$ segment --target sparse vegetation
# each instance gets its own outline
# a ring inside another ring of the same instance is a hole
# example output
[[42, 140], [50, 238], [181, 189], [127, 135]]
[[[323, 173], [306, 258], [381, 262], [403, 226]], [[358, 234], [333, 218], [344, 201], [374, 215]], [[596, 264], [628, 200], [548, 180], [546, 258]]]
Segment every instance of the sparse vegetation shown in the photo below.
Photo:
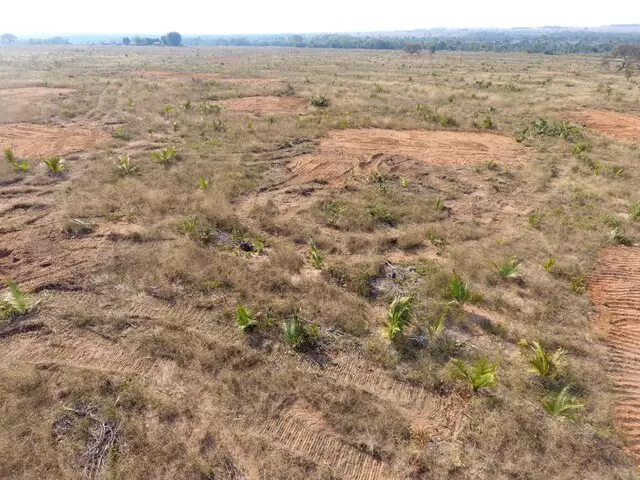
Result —
[[451, 374], [453, 378], [465, 381], [471, 388], [473, 392], [477, 392], [482, 389], [491, 387], [496, 385], [498, 381], [496, 373], [499, 365], [486, 359], [481, 358], [469, 364], [459, 359], [455, 359], [451, 360]]
[[406, 327], [410, 325], [413, 309], [413, 298], [409, 296], [402, 297], [396, 297], [391, 303], [388, 308], [384, 333], [387, 338], [392, 341], [397, 340], [403, 337]]
[[325, 108], [329, 107], [330, 103], [330, 102], [329, 98], [325, 95], [319, 95], [319, 96], [311, 98], [310, 102], [312, 106], [314, 106], [320, 108]]
[[578, 410], [584, 408], [584, 405], [579, 403], [577, 399], [569, 393], [571, 385], [567, 385], [559, 391], [551, 394], [543, 398], [541, 403], [544, 409], [549, 413], [553, 415], [568, 417], [572, 417], [576, 412]]
[[554, 378], [559, 375], [566, 364], [566, 357], [568, 353], [565, 349], [559, 348], [554, 351], [551, 355], [547, 354], [545, 348], [537, 341], [530, 342], [525, 339], [518, 341], [518, 346], [529, 351], [529, 355], [528, 362], [530, 366], [529, 371], [536, 373], [542, 377], [549, 377]]
[[[338, 478], [564, 478], [586, 470], [592, 478], [635, 478], [634, 460], [621, 446], [640, 452], [625, 427], [638, 420], [634, 409], [614, 407], [618, 389], [633, 406], [635, 374], [609, 367], [632, 351], [634, 337], [610, 337], [627, 331], [634, 318], [634, 247], [615, 247], [622, 238], [636, 243], [640, 229], [638, 142], [632, 138], [637, 113], [637, 73], [628, 82], [617, 58], [583, 55], [469, 54], [458, 49], [470, 39], [411, 38], [408, 32], [400, 45], [383, 37], [292, 35], [280, 38], [290, 49], [205, 46], [212, 38], [183, 38], [186, 48], [6, 46], [0, 64], [4, 108], [0, 137], [15, 156], [0, 163], [0, 272], [17, 281], [30, 306], [42, 298], [34, 315], [5, 315], [0, 322], [0, 438], [10, 439], [2, 444], [1, 478], [246, 478], [319, 479]], [[613, 47], [586, 41], [590, 31], [570, 46], [553, 28], [530, 51]], [[56, 156], [67, 159], [65, 178], [48, 177], [42, 159]], [[333, 40], [335, 46], [356, 42], [383, 50], [310, 49]], [[412, 41], [438, 57], [389, 51]], [[329, 108], [312, 108], [309, 101], [322, 93], [330, 102]], [[601, 336], [621, 345], [612, 357]], [[15, 170], [20, 161], [28, 161], [29, 174]], [[103, 464], [94, 463], [89, 451], [98, 451]], [[0, 283], [1, 299], [12, 290]]]
[[131, 163], [128, 153], [124, 153], [118, 160], [118, 172], [124, 176], [128, 175], [132, 175], [138, 172], [139, 168]]
[[158, 163], [162, 165], [166, 166], [170, 165], [172, 161], [177, 159], [178, 155], [176, 151], [171, 147], [167, 147], [158, 152], [152, 152], [152, 158]]
[[22, 316], [26, 315], [35, 309], [39, 302], [32, 302], [27, 294], [24, 293], [16, 282], [12, 280], [4, 280], [9, 289], [0, 299], [0, 316], [11, 322]]
[[252, 311], [240, 304], [239, 303], [237, 307], [236, 318], [236, 324], [239, 330], [244, 333], [247, 333], [257, 327], [258, 323], [254, 318]]
[[64, 161], [59, 156], [55, 156], [47, 159], [44, 159], [43, 162], [45, 165], [53, 175], [57, 175], [63, 172], [65, 168]]
[[316, 268], [321, 269], [324, 264], [324, 258], [322, 254], [317, 247], [314, 241], [312, 239], [308, 241], [309, 251], [309, 258], [312, 265]]

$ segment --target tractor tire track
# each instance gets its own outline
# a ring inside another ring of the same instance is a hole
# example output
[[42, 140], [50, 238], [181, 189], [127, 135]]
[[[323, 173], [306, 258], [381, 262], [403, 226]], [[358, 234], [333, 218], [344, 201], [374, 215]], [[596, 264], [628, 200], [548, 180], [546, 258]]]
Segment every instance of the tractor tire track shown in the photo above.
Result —
[[602, 251], [596, 271], [589, 283], [589, 292], [595, 308], [595, 328], [603, 335], [608, 346], [610, 355], [608, 368], [614, 383], [614, 392], [616, 396], [614, 411], [614, 424], [624, 437], [629, 451], [635, 457], [636, 463], [640, 467], [640, 247], [611, 247]]

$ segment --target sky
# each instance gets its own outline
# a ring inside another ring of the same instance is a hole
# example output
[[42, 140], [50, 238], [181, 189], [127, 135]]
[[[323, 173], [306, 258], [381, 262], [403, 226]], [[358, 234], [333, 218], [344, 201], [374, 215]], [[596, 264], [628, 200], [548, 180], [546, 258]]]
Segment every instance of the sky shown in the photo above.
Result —
[[441, 27], [528, 27], [548, 25], [581, 26], [640, 23], [640, 0], [584, 0], [580, 1], [540, 0], [533, 2], [518, 2], [511, 0], [458, 0], [454, 1], [402, 0], [387, 1], [373, 0], [319, 0], [311, 3], [300, 0], [68, 0], [0, 0], [0, 33], [10, 32], [18, 36], [55, 34], [102, 33], [134, 34], [139, 33], [163, 33], [174, 30], [184, 34], [229, 34], [343, 32], [401, 30]]

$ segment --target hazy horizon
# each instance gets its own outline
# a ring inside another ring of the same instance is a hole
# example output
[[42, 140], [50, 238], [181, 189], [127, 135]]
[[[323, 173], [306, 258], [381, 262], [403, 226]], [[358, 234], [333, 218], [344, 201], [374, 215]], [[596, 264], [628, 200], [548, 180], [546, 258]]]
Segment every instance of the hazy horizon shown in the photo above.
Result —
[[548, 0], [541, 0], [523, 17], [521, 9], [515, 10], [512, 2], [501, 0], [481, 3], [468, 0], [442, 5], [414, 5], [412, 1], [402, 0], [394, 2], [392, 8], [385, 2], [344, 2], [328, 0], [314, 8], [300, 8], [299, 3], [292, 0], [280, 0], [269, 2], [247, 0], [243, 3], [218, 5], [204, 4], [197, 0], [184, 0], [178, 3], [165, 0], [133, 3], [123, 0], [113, 0], [97, 5], [101, 11], [82, 0], [60, 0], [54, 3], [49, 0], [33, 0], [20, 3], [11, 3], [2, 7], [3, 13], [0, 19], [0, 32], [20, 36], [73, 35], [101, 35], [154, 34], [175, 30], [184, 35], [229, 35], [397, 31], [438, 28], [520, 28], [550, 26], [574, 27], [578, 28], [640, 23], [640, 2], [632, 7], [624, 0], [612, 0], [606, 3], [591, 1], [582, 2], [578, 11], [574, 5]]

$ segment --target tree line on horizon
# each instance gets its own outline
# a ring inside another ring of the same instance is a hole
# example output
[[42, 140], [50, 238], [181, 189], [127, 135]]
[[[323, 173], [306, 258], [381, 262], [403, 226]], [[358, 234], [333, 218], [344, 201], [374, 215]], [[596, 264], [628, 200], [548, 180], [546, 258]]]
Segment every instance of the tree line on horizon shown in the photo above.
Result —
[[[640, 44], [640, 28], [637, 32], [587, 31], [558, 28], [544, 31], [496, 30], [486, 30], [434, 31], [422, 36], [415, 34], [392, 33], [376, 35], [354, 34], [300, 34], [292, 35], [284, 34], [262, 35], [207, 35], [185, 38], [178, 32], [170, 32], [160, 37], [145, 37], [138, 35], [123, 38], [121, 43], [125, 45], [159, 45], [178, 46], [183, 45], [240, 46], [263, 46], [313, 48], [401, 50], [416, 54], [425, 49], [432, 54], [438, 51], [464, 51], [519, 52], [550, 54], [610, 53], [622, 45]], [[35, 44], [47, 44], [92, 43], [97, 38], [106, 36], [88, 35], [75, 37], [72, 43], [69, 38], [57, 37], [42, 39], [19, 40], [15, 35], [7, 33], [0, 37], [0, 42], [4, 44], [20, 43]]]

